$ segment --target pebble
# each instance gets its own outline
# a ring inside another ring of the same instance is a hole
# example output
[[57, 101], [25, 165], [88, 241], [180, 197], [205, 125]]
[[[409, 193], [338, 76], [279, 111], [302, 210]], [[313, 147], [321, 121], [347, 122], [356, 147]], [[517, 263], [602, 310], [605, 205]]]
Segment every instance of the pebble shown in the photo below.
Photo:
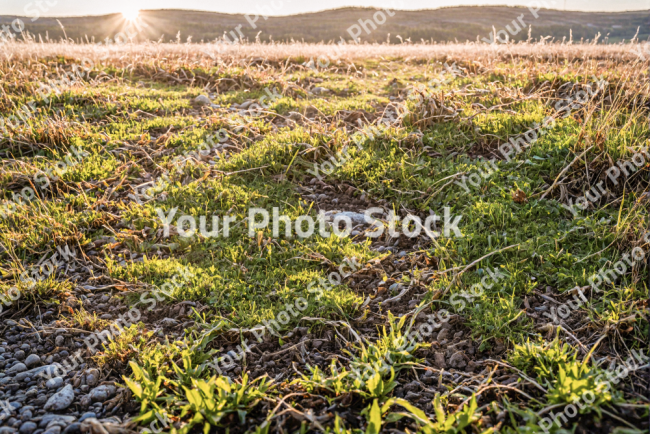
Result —
[[89, 418], [95, 418], [98, 416], [93, 412], [87, 412], [83, 414], [79, 420], [79, 422], [83, 422], [85, 420]]
[[452, 355], [449, 361], [449, 363], [452, 368], [456, 368], [459, 369], [465, 367], [467, 364], [464, 358], [463, 353], [462, 351], [459, 351]]
[[68, 415], [47, 414], [43, 416], [40, 422], [40, 427], [43, 428], [49, 427], [53, 422], [58, 422], [62, 423], [66, 425], [71, 423], [75, 421], [76, 417]]
[[27, 366], [23, 363], [18, 363], [6, 370], [6, 375], [11, 375], [26, 371], [27, 371]]
[[331, 90], [323, 87], [314, 87], [311, 91], [312, 93], [317, 95], [320, 94], [325, 93], [329, 93], [330, 91]]
[[98, 383], [100, 375], [99, 371], [96, 369], [89, 369], [86, 373], [86, 384], [92, 387], [96, 385]]
[[97, 387], [90, 391], [89, 396], [93, 402], [103, 402], [114, 396], [116, 392], [115, 386], [106, 385], [102, 385]]
[[179, 323], [178, 322], [177, 320], [170, 318], [165, 318], [159, 322], [164, 326], [166, 327], [170, 327], [174, 326]]
[[213, 103], [212, 102], [207, 96], [203, 95], [200, 95], [195, 98], [194, 98], [193, 102], [198, 105], [210, 105]]
[[33, 422], [29, 421], [27, 421], [22, 424], [19, 430], [20, 434], [30, 434], [37, 429], [37, 424]]
[[63, 345], [65, 341], [65, 337], [64, 337], [60, 335], [55, 338], [57, 339], [54, 339], [54, 346], [55, 344], [58, 348], [59, 347]]
[[24, 360], [26, 355], [24, 351], [23, 350], [19, 350], [14, 353], [14, 358], [21, 361]]
[[63, 410], [69, 407], [72, 403], [74, 399], [74, 393], [73, 389], [71, 385], [66, 385], [63, 389], [50, 397], [44, 407], [46, 411], [54, 410], [55, 411]]
[[47, 381], [45, 385], [49, 388], [52, 389], [57, 389], [62, 386], [64, 382], [63, 378], [59, 377], [55, 377]]
[[34, 368], [26, 372], [26, 374], [30, 377], [34, 378], [41, 375], [43, 373], [51, 377], [53, 375], [57, 372], [57, 367], [54, 365], [44, 365], [46, 366], [42, 366]]
[[365, 224], [366, 222], [364, 214], [353, 212], [341, 212], [332, 216], [332, 220], [339, 219], [339, 221], [347, 221], [348, 217], [353, 224]]
[[70, 425], [63, 431], [63, 434], [74, 434], [81, 433], [81, 424], [79, 423], [74, 423]]
[[35, 354], [30, 354], [24, 362], [27, 368], [33, 368], [39, 366], [42, 362], [39, 356]]

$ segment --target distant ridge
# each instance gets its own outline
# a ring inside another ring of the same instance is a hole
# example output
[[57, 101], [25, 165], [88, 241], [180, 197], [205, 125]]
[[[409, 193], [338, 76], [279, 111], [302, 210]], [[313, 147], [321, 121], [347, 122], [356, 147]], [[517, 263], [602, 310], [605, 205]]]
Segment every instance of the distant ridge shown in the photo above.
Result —
[[[399, 43], [398, 34], [402, 40], [448, 42], [476, 41], [477, 37], [489, 39], [494, 27], [495, 31], [504, 30], [508, 24], [511, 30], [521, 29], [513, 35], [508, 34], [511, 40], [527, 40], [530, 25], [532, 38], [550, 37], [557, 41], [570, 38], [570, 30], [574, 41], [591, 40], [600, 33], [599, 42], [616, 43], [633, 38], [640, 27], [638, 38], [643, 41], [650, 37], [650, 11], [617, 12], [587, 12], [548, 10], [539, 10], [537, 19], [526, 7], [481, 6], [477, 7], [450, 7], [432, 10], [410, 11], [398, 11], [369, 34], [363, 32], [360, 38], [362, 42], [381, 43], [387, 41], [389, 34], [391, 43]], [[261, 18], [254, 24], [258, 27], [254, 30], [244, 15], [182, 10], [147, 10], [140, 14], [147, 28], [138, 34], [139, 39], [159, 40], [162, 36], [164, 41], [175, 40], [179, 31], [181, 41], [186, 42], [191, 35], [191, 42], [212, 41], [236, 29], [241, 24], [240, 31], [249, 41], [254, 41], [258, 33], [260, 40], [288, 41], [293, 40], [311, 43], [337, 41], [342, 37], [347, 40], [352, 39], [346, 29], [362, 20], [372, 19], [375, 9], [365, 8], [344, 8], [313, 13], [277, 17]], [[36, 36], [36, 40], [49, 38], [57, 40], [65, 36], [56, 19], [64, 26], [66, 35], [78, 42], [95, 39], [97, 41], [113, 37], [124, 29], [126, 23], [120, 13], [101, 16], [58, 18], [41, 17], [33, 23], [29, 18], [24, 19], [27, 32]], [[1, 25], [20, 17], [3, 15], [0, 19]]]

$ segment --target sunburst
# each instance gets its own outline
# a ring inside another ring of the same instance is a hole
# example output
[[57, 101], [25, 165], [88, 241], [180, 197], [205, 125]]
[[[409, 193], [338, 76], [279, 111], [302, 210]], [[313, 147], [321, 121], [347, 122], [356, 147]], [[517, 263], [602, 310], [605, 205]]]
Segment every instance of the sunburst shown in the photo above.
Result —
[[129, 8], [131, 9], [126, 9], [121, 12], [124, 19], [130, 22], [132, 22], [137, 21], [140, 15], [140, 10], [135, 8]]

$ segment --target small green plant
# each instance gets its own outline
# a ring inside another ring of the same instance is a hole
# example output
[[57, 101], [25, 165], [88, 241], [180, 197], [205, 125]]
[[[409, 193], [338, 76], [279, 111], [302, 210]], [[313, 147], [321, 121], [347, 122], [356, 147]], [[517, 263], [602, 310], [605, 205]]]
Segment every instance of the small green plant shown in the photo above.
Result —
[[123, 329], [122, 333], [111, 338], [107, 345], [104, 343], [104, 351], [94, 356], [94, 360], [101, 366], [117, 361], [122, 362], [127, 362], [147, 344], [153, 333], [149, 331], [143, 331], [145, 325], [141, 324], [133, 324], [129, 327]]
[[539, 381], [547, 385], [552, 384], [557, 377], [560, 367], [568, 365], [576, 360], [576, 351], [567, 344], [562, 344], [557, 338], [548, 344], [542, 343], [537, 344], [528, 341], [522, 345], [515, 345], [514, 349], [508, 359], [513, 366], [523, 371], [536, 376]]
[[354, 392], [366, 399], [372, 399], [376, 398], [385, 399], [397, 385], [395, 378], [397, 374], [401, 370], [417, 361], [412, 353], [428, 345], [409, 338], [408, 330], [402, 332], [407, 317], [403, 317], [398, 321], [389, 311], [389, 333], [384, 326], [378, 340], [373, 343], [362, 344], [351, 351], [344, 351], [351, 356], [350, 371], [343, 368], [339, 372], [333, 359], [330, 369], [332, 374], [329, 378], [317, 367], [313, 368], [309, 367], [311, 375], [307, 376], [302, 373], [302, 378], [295, 381], [311, 392], [320, 388], [328, 391], [337, 395], [348, 392]]
[[612, 399], [612, 395], [608, 390], [608, 386], [606, 382], [601, 382], [597, 381], [597, 368], [592, 369], [585, 363], [581, 363], [574, 361], [558, 367], [557, 379], [549, 390], [547, 397], [550, 404], [559, 404], [579, 402], [584, 402], [586, 396], [590, 396], [588, 404], [582, 412], [588, 412], [594, 410], [600, 414], [599, 407], [603, 404], [610, 402]]
[[[386, 422], [394, 422], [405, 417], [414, 420], [419, 427], [419, 432], [426, 434], [463, 434], [471, 432], [471, 425], [478, 421], [481, 415], [477, 411], [476, 397], [472, 396], [469, 403], [462, 408], [451, 414], [446, 414], [443, 406], [441, 397], [437, 394], [434, 399], [433, 404], [436, 417], [435, 422], [431, 421], [424, 412], [405, 400], [398, 398], [392, 398], [385, 403], [381, 408], [381, 414], [388, 412], [391, 406], [398, 405], [407, 410], [406, 412], [395, 412], [389, 413], [386, 417]], [[491, 428], [482, 432], [485, 434], [491, 432]]]
[[204, 433], [208, 432], [211, 427], [223, 426], [226, 418], [232, 414], [236, 415], [241, 425], [245, 424], [247, 412], [259, 402], [273, 386], [267, 377], [261, 377], [249, 383], [247, 374], [242, 377], [241, 383], [232, 382], [228, 377], [214, 376], [207, 380], [192, 380], [192, 388], [183, 387], [188, 404], [182, 407], [180, 418], [184, 419], [190, 416], [189, 423], [177, 432], [180, 433], [188, 433], [196, 424], [203, 424]]

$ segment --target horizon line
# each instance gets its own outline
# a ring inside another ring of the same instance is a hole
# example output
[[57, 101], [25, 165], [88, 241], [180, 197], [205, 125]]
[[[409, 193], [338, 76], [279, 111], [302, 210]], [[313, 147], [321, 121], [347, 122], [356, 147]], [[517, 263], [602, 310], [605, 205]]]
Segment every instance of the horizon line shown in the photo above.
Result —
[[[530, 9], [526, 6], [492, 5], [461, 5], [457, 6], [442, 6], [437, 8], [419, 9], [390, 9], [402, 12], [419, 12], [434, 11], [446, 9], [473, 8], [500, 8], [523, 9]], [[360, 9], [381, 10], [386, 8], [355, 6], [346, 6], [341, 8], [324, 9], [316, 11], [284, 15], [266, 15], [270, 18], [277, 18], [317, 14], [325, 12], [338, 11], [349, 9]], [[139, 9], [140, 12], [153, 12], [176, 11], [205, 13], [235, 16], [244, 16], [248, 14], [244, 13], [231, 13], [214, 11], [197, 9], [171, 8], [164, 8], [160, 9]], [[637, 9], [621, 11], [589, 11], [566, 9], [543, 8], [539, 10], [563, 12], [574, 12], [588, 14], [600, 14], [604, 13], [613, 14], [618, 14], [634, 12], [650, 12], [650, 9]], [[122, 14], [118, 11], [116, 12], [94, 15], [41, 15], [40, 18], [72, 18], [99, 17]], [[31, 18], [30, 16], [17, 15], [4, 15], [8, 17]]]

